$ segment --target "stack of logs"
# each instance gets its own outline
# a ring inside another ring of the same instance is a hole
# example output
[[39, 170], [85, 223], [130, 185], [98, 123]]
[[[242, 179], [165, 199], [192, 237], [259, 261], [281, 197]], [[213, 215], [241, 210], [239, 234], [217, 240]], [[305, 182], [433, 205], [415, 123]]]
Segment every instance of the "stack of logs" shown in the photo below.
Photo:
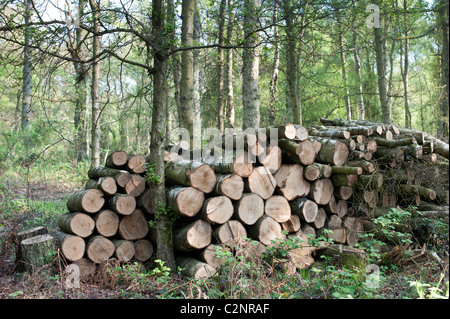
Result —
[[[353, 246], [359, 241], [359, 234], [370, 228], [370, 219], [380, 207], [419, 206], [425, 202], [448, 205], [448, 175], [448, 145], [424, 133], [381, 123], [321, 119], [322, 125], [307, 127], [289, 124], [276, 128], [277, 143], [270, 143], [270, 128], [259, 129], [257, 134], [247, 134], [243, 140], [244, 149], [221, 157], [204, 156], [199, 160], [184, 159], [180, 152], [166, 152], [165, 177], [168, 207], [180, 216], [173, 226], [173, 245], [177, 263], [191, 277], [204, 277], [212, 274], [220, 262], [215, 253], [216, 247], [244, 237], [253, 239], [255, 252], [260, 254], [275, 240], [294, 235], [306, 241], [309, 236], [326, 235], [335, 243]], [[62, 251], [67, 259], [73, 262], [98, 263], [114, 256], [119, 259], [146, 261], [154, 251], [147, 221], [153, 218], [149, 190], [143, 178], [145, 170], [145, 156], [128, 156], [125, 152], [117, 151], [109, 155], [105, 166], [89, 170], [86, 189], [72, 195], [67, 202], [69, 213], [60, 216], [58, 223], [62, 232]], [[290, 258], [297, 268], [306, 268], [314, 262], [313, 249], [306, 248], [290, 251]], [[234, 135], [231, 140], [223, 141], [223, 145], [238, 145], [238, 136]]]

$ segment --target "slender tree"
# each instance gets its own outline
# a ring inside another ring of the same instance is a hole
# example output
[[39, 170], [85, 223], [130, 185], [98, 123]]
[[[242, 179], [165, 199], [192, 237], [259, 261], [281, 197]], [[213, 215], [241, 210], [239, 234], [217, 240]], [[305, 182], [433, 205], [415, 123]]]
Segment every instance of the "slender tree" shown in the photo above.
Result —
[[[227, 100], [226, 98], [227, 106], [227, 110], [226, 114], [227, 120], [227, 126], [234, 129], [235, 123], [235, 113], [234, 102], [233, 79], [233, 49], [228, 49], [226, 59], [226, 90]], [[226, 36], [228, 45], [231, 45], [233, 41], [233, 31], [235, 11], [234, 6], [234, 0], [228, 0], [228, 17], [227, 34]]]
[[32, 31], [29, 25], [31, 22], [31, 16], [33, 3], [32, 0], [26, 0], [25, 6], [24, 19], [25, 26], [24, 31], [24, 45], [23, 52], [24, 56], [23, 61], [22, 100], [21, 119], [21, 126], [22, 130], [26, 130], [30, 124], [30, 118], [32, 95], [32, 75], [31, 46]]

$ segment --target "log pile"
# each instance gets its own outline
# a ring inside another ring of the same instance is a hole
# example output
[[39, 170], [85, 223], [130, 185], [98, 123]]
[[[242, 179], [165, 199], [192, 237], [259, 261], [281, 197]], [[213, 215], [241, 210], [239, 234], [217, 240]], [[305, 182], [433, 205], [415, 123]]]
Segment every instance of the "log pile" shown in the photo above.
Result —
[[[365, 231], [367, 222], [379, 207], [420, 206], [425, 204], [448, 205], [448, 145], [424, 133], [381, 123], [321, 119], [321, 125], [306, 127], [289, 124], [274, 128], [278, 134], [270, 134], [270, 128], [260, 129], [254, 134], [246, 134], [240, 143], [237, 135], [223, 137], [222, 146], [233, 145], [233, 153], [219, 156], [203, 155], [200, 159], [192, 160], [182, 156], [181, 147], [175, 152], [166, 151], [165, 176], [168, 208], [180, 216], [173, 226], [173, 243], [177, 264], [190, 276], [199, 278], [211, 275], [220, 262], [215, 255], [215, 247], [246, 237], [253, 239], [256, 244], [255, 250], [260, 254], [277, 239], [293, 236], [305, 239], [325, 234], [337, 244], [353, 246], [359, 241], [359, 234]], [[96, 264], [113, 256], [119, 259], [147, 261], [151, 256], [155, 242], [150, 241], [148, 221], [154, 212], [149, 199], [151, 195], [143, 178], [145, 171], [145, 157], [128, 156], [125, 152], [117, 151], [108, 156], [105, 166], [89, 170], [86, 189], [73, 194], [67, 202], [68, 213], [60, 216], [58, 223], [63, 234], [62, 241], [68, 248], [62, 250], [67, 259], [74, 262], [84, 258]], [[314, 249], [306, 246], [290, 253], [296, 268], [306, 268], [314, 262]]]

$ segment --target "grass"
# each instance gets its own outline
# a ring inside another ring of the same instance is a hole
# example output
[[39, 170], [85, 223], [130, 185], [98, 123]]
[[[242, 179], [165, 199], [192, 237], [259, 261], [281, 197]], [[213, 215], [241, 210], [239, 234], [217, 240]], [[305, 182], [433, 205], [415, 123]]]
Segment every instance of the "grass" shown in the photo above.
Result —
[[[433, 240], [428, 242], [429, 248], [437, 252], [442, 259], [442, 263], [432, 260], [403, 265], [394, 265], [383, 259], [386, 255], [378, 249], [380, 242], [367, 236], [360, 247], [370, 254], [371, 262], [378, 266], [376, 273], [367, 273], [365, 269], [336, 266], [329, 258], [317, 260], [312, 266], [290, 273], [272, 261], [274, 257], [281, 258], [286, 255], [286, 250], [296, 243], [285, 242], [280, 247], [276, 246], [263, 258], [248, 253], [248, 247], [252, 245], [251, 240], [240, 240], [229, 247], [215, 252], [223, 261], [215, 277], [203, 280], [196, 280], [186, 277], [178, 270], [169, 271], [162, 262], [154, 260], [144, 266], [134, 263], [122, 263], [112, 260], [99, 266], [95, 276], [81, 282], [80, 288], [72, 289], [66, 287], [67, 275], [64, 271], [66, 264], [57, 252], [44, 267], [31, 274], [14, 272], [15, 233], [38, 226], [45, 226], [51, 232], [57, 229], [56, 220], [58, 215], [65, 212], [67, 195], [82, 185], [78, 176], [66, 185], [61, 185], [61, 181], [52, 177], [44, 181], [37, 179], [20, 183], [9, 174], [0, 178], [0, 266], [0, 299], [35, 299], [39, 298], [62, 299], [82, 298], [87, 299], [221, 299], [225, 298], [240, 299], [247, 298], [270, 299], [391, 299], [448, 298], [448, 225], [435, 224], [437, 231]], [[387, 230], [394, 230], [389, 220], [381, 220]], [[54, 192], [56, 183], [58, 191]], [[399, 215], [393, 213], [398, 220]]]

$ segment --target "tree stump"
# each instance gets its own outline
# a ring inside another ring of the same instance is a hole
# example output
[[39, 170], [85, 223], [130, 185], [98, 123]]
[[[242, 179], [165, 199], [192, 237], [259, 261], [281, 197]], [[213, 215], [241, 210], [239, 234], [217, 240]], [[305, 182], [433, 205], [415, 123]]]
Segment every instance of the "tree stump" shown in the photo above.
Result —
[[32, 272], [36, 271], [40, 268], [49, 263], [52, 256], [56, 249], [54, 239], [51, 235], [47, 234], [43, 234], [26, 239], [21, 241], [20, 245], [21, 247], [21, 259], [17, 262], [23, 264], [23, 268], [19, 266], [19, 269], [22, 269], [28, 272]]

